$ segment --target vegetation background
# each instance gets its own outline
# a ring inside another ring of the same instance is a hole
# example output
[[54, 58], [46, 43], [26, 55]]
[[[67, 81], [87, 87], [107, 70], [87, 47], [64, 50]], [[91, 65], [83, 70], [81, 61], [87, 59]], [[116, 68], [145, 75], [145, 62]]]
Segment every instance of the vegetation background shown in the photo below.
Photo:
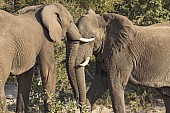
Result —
[[[170, 21], [170, 0], [0, 0], [0, 8], [9, 12], [13, 13], [19, 9], [30, 5], [49, 4], [55, 2], [59, 2], [65, 6], [70, 12], [74, 16], [75, 22], [82, 15], [86, 13], [89, 8], [93, 9], [95, 12], [100, 14], [104, 12], [115, 12], [125, 16], [129, 18], [134, 24], [139, 25], [149, 25], [161, 22]], [[73, 94], [68, 80], [65, 68], [65, 64], [57, 64], [57, 72], [56, 95], [48, 94], [52, 99], [48, 101], [52, 106], [52, 112], [56, 112], [58, 113], [63, 112], [67, 112], [72, 113], [77, 108], [77, 104], [73, 98]], [[132, 85], [128, 85], [125, 93], [126, 103], [130, 108], [130, 112], [138, 112], [144, 109], [155, 105], [155, 98], [159, 98], [159, 94], [155, 90], [150, 88], [138, 87]], [[40, 77], [35, 76], [33, 79], [32, 88], [30, 96], [30, 107], [29, 107], [32, 112], [38, 112], [43, 111], [43, 96]], [[93, 59], [87, 67], [86, 71], [87, 87], [93, 79], [94, 74], [95, 70], [95, 59]], [[55, 45], [55, 52], [56, 62], [59, 62], [65, 59], [65, 45], [64, 43], [59, 47]], [[111, 108], [111, 102], [108, 91], [95, 103], [97, 104], [106, 106]], [[15, 78], [11, 76], [8, 82], [14, 82]]]

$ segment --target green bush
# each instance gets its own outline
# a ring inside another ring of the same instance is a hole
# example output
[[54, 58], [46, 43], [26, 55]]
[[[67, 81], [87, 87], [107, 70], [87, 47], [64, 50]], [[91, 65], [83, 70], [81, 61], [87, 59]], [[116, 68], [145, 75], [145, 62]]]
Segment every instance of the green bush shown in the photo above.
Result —
[[[169, 8], [170, 2], [167, 0], [125, 0], [121, 2], [117, 4], [116, 3], [115, 10], [119, 13], [126, 16], [131, 20], [133, 21], [138, 25], [150, 25], [156, 23], [167, 21], [170, 21], [170, 10]], [[167, 5], [168, 3], [169, 5]]]

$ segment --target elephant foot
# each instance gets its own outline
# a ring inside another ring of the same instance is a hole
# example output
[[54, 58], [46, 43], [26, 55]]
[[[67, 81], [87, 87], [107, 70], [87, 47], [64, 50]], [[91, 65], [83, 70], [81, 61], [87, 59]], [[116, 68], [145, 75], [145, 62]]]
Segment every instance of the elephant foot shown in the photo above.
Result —
[[91, 113], [92, 110], [90, 102], [87, 100], [86, 99], [86, 103], [79, 103], [79, 105], [78, 105], [80, 109], [80, 113]]
[[88, 108], [92, 110], [92, 106], [89, 100], [87, 98], [86, 101], [86, 105]]

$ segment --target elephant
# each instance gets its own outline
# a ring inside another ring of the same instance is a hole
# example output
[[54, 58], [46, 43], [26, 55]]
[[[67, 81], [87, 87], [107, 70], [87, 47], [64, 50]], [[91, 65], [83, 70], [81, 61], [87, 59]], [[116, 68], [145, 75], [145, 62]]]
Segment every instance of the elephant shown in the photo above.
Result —
[[[40, 70], [43, 88], [44, 91], [52, 93], [55, 93], [56, 77], [56, 68], [54, 56], [54, 46], [55, 41], [59, 46], [62, 39], [68, 33], [70, 36], [70, 40], [78, 40], [81, 42], [88, 42], [89, 40], [82, 38], [73, 20], [73, 18], [67, 9], [59, 3], [51, 3], [53, 4], [45, 5], [29, 6], [24, 8], [17, 11], [17, 14], [13, 15], [3, 10], [0, 10], [0, 52], [1, 50], [0, 59], [0, 102], [2, 102], [0, 109], [7, 112], [6, 100], [4, 90], [4, 86], [6, 82], [9, 75], [16, 75], [18, 83], [18, 92], [16, 110], [17, 113], [23, 112], [28, 113], [29, 94], [31, 87], [32, 76], [33, 76], [34, 65], [37, 64], [40, 66]], [[50, 112], [50, 106], [47, 102], [47, 100], [44, 100], [44, 112]]]
[[[95, 13], [93, 10], [89, 10], [87, 14], [80, 17], [76, 24], [82, 37], [87, 38], [95, 38], [95, 40], [91, 42], [85, 43], [73, 43], [76, 41], [72, 41], [73, 48], [70, 48], [70, 52], [74, 51], [74, 56], [70, 56], [75, 60], [73, 64], [67, 66], [73, 71], [69, 73], [74, 75], [77, 81], [79, 95], [79, 99], [80, 103], [84, 103], [90, 106], [92, 106], [99, 97], [105, 92], [109, 90], [112, 102], [112, 105], [114, 113], [125, 113], [125, 109], [124, 92], [127, 83], [129, 83], [141, 86], [151, 87], [157, 89], [160, 93], [164, 101], [166, 108], [166, 112], [170, 113], [170, 23], [161, 23], [148, 26], [139, 26], [135, 25], [127, 18], [119, 14], [113, 13], [104, 13], [100, 15]], [[85, 72], [84, 71], [85, 67], [88, 63], [92, 55], [94, 55], [96, 59], [96, 75], [89, 89], [86, 94]]]

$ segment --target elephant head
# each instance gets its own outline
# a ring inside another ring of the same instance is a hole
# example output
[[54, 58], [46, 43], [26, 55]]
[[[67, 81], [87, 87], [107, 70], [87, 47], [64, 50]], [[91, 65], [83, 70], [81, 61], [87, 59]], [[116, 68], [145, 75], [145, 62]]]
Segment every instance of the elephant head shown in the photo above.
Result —
[[80, 102], [87, 102], [86, 97], [86, 88], [84, 71], [84, 67], [88, 64], [90, 57], [90, 56], [95, 55], [97, 61], [102, 62], [106, 59], [120, 51], [128, 45], [133, 39], [135, 32], [135, 31], [132, 24], [129, 20], [122, 16], [117, 14], [111, 13], [106, 13], [102, 14], [102, 16], [95, 14], [95, 12], [91, 10], [89, 10], [87, 15], [81, 16], [77, 23], [77, 26], [81, 35], [85, 38], [95, 38], [95, 40], [91, 42], [87, 43], [80, 43], [75, 61], [75, 73], [77, 81], [78, 87], [79, 92]]
[[[79, 32], [75, 24], [74, 23], [73, 18], [69, 12], [64, 6], [59, 3], [55, 3], [53, 4], [43, 6], [41, 5], [33, 6], [29, 6], [19, 10], [17, 12], [19, 15], [31, 12], [36, 12], [36, 15], [38, 15], [38, 19], [41, 18], [41, 21], [44, 26], [48, 29], [50, 37], [52, 40], [59, 44], [61, 43], [61, 39], [65, 36], [67, 32], [70, 36], [70, 40], [78, 40], [84, 42], [88, 42], [93, 40], [95, 39], [86, 39], [82, 38], [82, 37]], [[40, 15], [38, 14], [41, 13]]]
[[[76, 90], [74, 91], [75, 97], [76, 99], [80, 99], [81, 102], [85, 102], [85, 95], [82, 95], [86, 93], [85, 86], [85, 82], [84, 69], [83, 65], [85, 65], [90, 59], [91, 54], [92, 56], [93, 48], [90, 47], [93, 45], [89, 46], [90, 44], [94, 44], [94, 42], [88, 43], [81, 42], [80, 45], [83, 46], [79, 48], [79, 44], [76, 44], [79, 42], [74, 41], [70, 41], [70, 46], [68, 50], [69, 51], [67, 55], [68, 56], [67, 65], [67, 70], [69, 77], [73, 79], [74, 77], [74, 83], [78, 86]], [[103, 42], [101, 41], [100, 41], [104, 35], [103, 29], [104, 29], [105, 22], [103, 18], [98, 15], [97, 16], [96, 18], [91, 17], [92, 20], [93, 18], [93, 22], [91, 21], [86, 22], [86, 16], [87, 18], [89, 17], [85, 15], [85, 16], [82, 16], [77, 23], [77, 25], [81, 27], [82, 26], [82, 31], [83, 31], [83, 29], [85, 34], [82, 33], [81, 35], [84, 35], [84, 37], [87, 39], [92, 39], [97, 36], [94, 35], [96, 35], [100, 36], [99, 42]], [[93, 29], [89, 29], [89, 27], [87, 27], [83, 26], [83, 23], [88, 23], [88, 25], [98, 23], [94, 21], [96, 20], [94, 19], [98, 19], [98, 17], [100, 22], [101, 22], [99, 26], [101, 27], [97, 30], [100, 30], [99, 34], [95, 34], [95, 33], [89, 36], [85, 33], [86, 30], [91, 31], [93, 32], [94, 30]], [[84, 46], [85, 46], [87, 45], [86, 49], [80, 49]], [[95, 43], [96, 45], [94, 46], [100, 46], [100, 44], [99, 43]], [[85, 59], [86, 58], [87, 58], [85, 62], [86, 63], [81, 64]], [[91, 13], [89, 10], [90, 15], [94, 15], [92, 11]], [[88, 51], [85, 50], [87, 49]], [[81, 65], [76, 65], [79, 64]], [[81, 29], [80, 27], [79, 29]], [[79, 74], [79, 78], [78, 76]], [[94, 22], [96, 23], [93, 23]], [[83, 28], [84, 27], [86, 28]]]

